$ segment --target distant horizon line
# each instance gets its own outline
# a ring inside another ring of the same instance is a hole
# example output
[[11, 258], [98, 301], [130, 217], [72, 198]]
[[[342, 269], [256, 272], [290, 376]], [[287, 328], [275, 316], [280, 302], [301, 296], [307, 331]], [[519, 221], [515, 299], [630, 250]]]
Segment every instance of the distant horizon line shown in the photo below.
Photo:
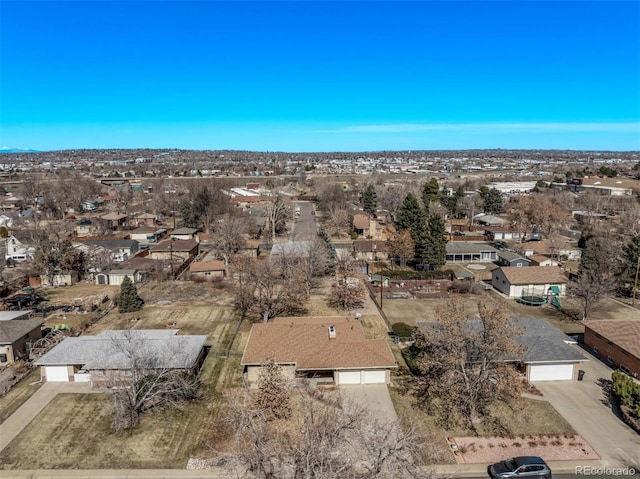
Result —
[[0, 154], [39, 153], [49, 153], [82, 150], [98, 151], [105, 150], [113, 150], [134, 151], [141, 150], [164, 151], [196, 151], [200, 152], [211, 151], [243, 152], [258, 153], [314, 154], [344, 154], [398, 152], [428, 152], [483, 151], [518, 151], [575, 152], [604, 153], [640, 153], [640, 150], [591, 149], [555, 148], [505, 148], [501, 147], [487, 148], [465, 148], [411, 149], [356, 150], [296, 151], [274, 150], [262, 150], [219, 148], [178, 148], [156, 147], [78, 147], [47, 149], [13, 148], [8, 147], [1, 147]]

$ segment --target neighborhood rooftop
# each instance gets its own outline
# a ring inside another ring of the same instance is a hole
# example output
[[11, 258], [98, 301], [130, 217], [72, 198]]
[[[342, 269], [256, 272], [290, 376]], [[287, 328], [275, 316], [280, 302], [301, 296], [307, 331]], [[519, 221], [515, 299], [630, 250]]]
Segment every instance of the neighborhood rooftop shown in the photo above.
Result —
[[207, 337], [203, 335], [177, 335], [178, 329], [168, 330], [116, 330], [104, 331], [95, 336], [84, 336], [67, 338], [35, 362], [37, 366], [79, 364], [85, 369], [125, 369], [130, 367], [131, 359], [126, 354], [132, 349], [143, 352], [146, 358], [152, 358], [158, 361], [157, 368], [188, 368], [192, 367], [203, 347]]
[[529, 266], [527, 267], [506, 267], [501, 269], [510, 284], [539, 284], [562, 283], [567, 283], [567, 278], [561, 270], [560, 268], [552, 266]]
[[[360, 322], [354, 319], [350, 321], [338, 317], [306, 320], [297, 318], [285, 318], [281, 321], [254, 324], [241, 362], [244, 365], [260, 365], [271, 359], [280, 364], [284, 363], [297, 364], [297, 370], [308, 370], [332, 368], [366, 368], [395, 367], [396, 363], [389, 346], [384, 339], [366, 339]], [[329, 329], [332, 325], [335, 329], [335, 338], [329, 338]]]
[[44, 321], [38, 320], [11, 320], [9, 321], [0, 321], [0, 343], [11, 343], [26, 335], [36, 328], [42, 325]]
[[584, 325], [603, 337], [636, 357], [640, 357], [640, 320], [593, 320], [591, 321], [584, 321]]

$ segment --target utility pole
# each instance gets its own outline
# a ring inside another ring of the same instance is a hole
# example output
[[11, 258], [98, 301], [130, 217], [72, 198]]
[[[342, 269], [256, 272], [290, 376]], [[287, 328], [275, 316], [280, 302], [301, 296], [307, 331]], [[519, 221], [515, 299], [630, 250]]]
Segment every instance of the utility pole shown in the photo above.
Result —
[[640, 254], [637, 262], [637, 266], [635, 276], [633, 291], [632, 296], [632, 306], [635, 305], [636, 292], [637, 290], [639, 276], [640, 270]]

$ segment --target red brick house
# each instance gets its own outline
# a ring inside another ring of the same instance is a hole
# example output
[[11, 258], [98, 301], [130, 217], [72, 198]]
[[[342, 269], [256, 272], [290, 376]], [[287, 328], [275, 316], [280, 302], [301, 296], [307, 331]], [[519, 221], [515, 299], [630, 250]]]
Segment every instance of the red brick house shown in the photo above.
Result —
[[640, 373], [640, 320], [593, 320], [583, 322], [585, 327], [584, 344], [592, 350], [594, 354], [611, 365], [634, 377], [638, 377]]

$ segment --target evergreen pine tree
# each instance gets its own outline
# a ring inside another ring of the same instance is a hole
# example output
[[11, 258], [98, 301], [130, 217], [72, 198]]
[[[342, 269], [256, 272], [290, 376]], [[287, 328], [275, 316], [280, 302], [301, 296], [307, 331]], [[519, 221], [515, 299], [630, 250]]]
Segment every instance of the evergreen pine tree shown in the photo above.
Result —
[[503, 206], [503, 197], [501, 192], [494, 188], [493, 188], [486, 190], [481, 189], [481, 195], [484, 201], [484, 212], [488, 214], [494, 213], [494, 214], [502, 212]]
[[431, 178], [429, 181], [424, 183], [422, 189], [422, 198], [425, 210], [428, 215], [430, 207], [430, 203], [434, 201], [438, 201], [440, 197], [440, 186], [436, 178]]
[[428, 237], [424, 247], [423, 263], [433, 266], [441, 266], [445, 264], [446, 256], [446, 242], [447, 244], [445, 224], [443, 218], [437, 214], [433, 213], [429, 215], [427, 223]]
[[371, 215], [374, 215], [377, 209], [377, 194], [374, 185], [370, 183], [365, 190], [363, 194], [363, 211]]
[[414, 243], [415, 251], [415, 259], [420, 262], [422, 258], [426, 255], [426, 243], [428, 239], [428, 233], [425, 212], [421, 207], [416, 197], [410, 192], [405, 198], [396, 215], [396, 226], [400, 232], [407, 229], [411, 232], [411, 237]]
[[141, 309], [144, 303], [142, 299], [138, 296], [136, 287], [131, 281], [129, 277], [125, 276], [121, 285], [121, 288], [117, 303], [118, 303], [119, 312], [122, 313], [137, 311]]

